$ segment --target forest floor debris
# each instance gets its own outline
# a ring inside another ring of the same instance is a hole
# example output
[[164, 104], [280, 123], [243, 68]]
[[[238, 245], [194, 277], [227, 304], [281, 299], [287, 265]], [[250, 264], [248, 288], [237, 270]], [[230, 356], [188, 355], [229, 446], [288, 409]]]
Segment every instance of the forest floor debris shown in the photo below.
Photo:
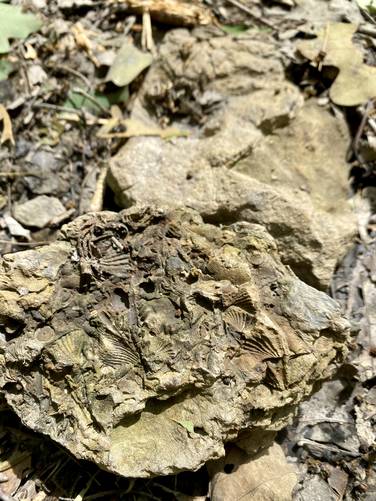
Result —
[[[35, 23], [18, 34], [9, 30], [9, 39], [2, 38], [3, 54], [0, 59], [0, 102], [6, 113], [2, 113], [2, 145], [0, 151], [0, 247], [3, 254], [54, 241], [62, 224], [93, 209], [119, 209], [109, 188], [105, 189], [104, 180], [111, 158], [118, 154], [131, 131], [146, 133], [137, 123], [128, 122], [143, 91], [145, 70], [119, 80], [120, 88], [107, 77], [125, 41], [139, 49], [148, 48], [155, 61], [163, 36], [174, 26], [159, 23], [158, 15], [131, 13], [124, 2], [82, 0], [49, 2], [45, 0], [11, 1], [12, 12], [21, 5]], [[257, 33], [260, 38], [267, 36], [277, 42], [283, 76], [292, 82], [288, 85], [295, 100], [313, 98], [324, 113], [341, 129], [345, 115], [352, 140], [345, 136], [332, 142], [343, 146], [336, 160], [346, 168], [342, 151], [347, 140], [351, 144], [347, 156], [352, 188], [358, 192], [354, 201], [360, 237], [338, 268], [330, 287], [332, 296], [341, 302], [353, 325], [353, 345], [350, 356], [334, 381], [326, 383], [315, 397], [302, 405], [299, 417], [293, 426], [280, 433], [277, 438], [298, 475], [299, 485], [292, 498], [307, 501], [318, 498], [372, 501], [376, 494], [374, 437], [375, 387], [374, 291], [375, 217], [375, 119], [372, 100], [357, 107], [338, 108], [330, 101], [331, 87], [338, 73], [325, 64], [325, 42], [318, 61], [309, 61], [296, 51], [301, 38], [314, 36], [331, 23], [353, 23], [358, 26], [352, 41], [362, 50], [363, 61], [373, 69], [375, 65], [375, 16], [371, 9], [357, 7], [359, 2], [343, 0], [248, 1], [207, 0], [198, 4], [208, 16], [206, 29], [215, 38], [227, 33], [229, 38]], [[0, 486], [2, 499], [125, 499], [141, 501], [145, 499], [182, 500], [205, 499], [209, 491], [210, 479], [207, 469], [149, 480], [126, 479], [97, 469], [94, 465], [77, 461], [57, 446], [24, 428], [2, 403], [0, 441], [2, 455]], [[142, 122], [142, 127], [154, 127], [153, 134], [169, 126], [178, 133], [168, 135], [178, 141], [181, 129], [165, 122], [166, 114], [158, 115], [160, 108], [172, 104], [176, 119], [189, 118], [203, 128], [218, 104], [217, 96], [212, 94], [199, 102], [187, 93], [190, 87], [183, 85], [172, 99], [152, 103], [157, 123]], [[25, 228], [16, 217], [17, 206], [41, 196], [55, 197], [65, 210], [45, 226]], [[274, 200], [280, 175], [270, 172], [267, 184], [258, 172], [254, 183]], [[266, 144], [281, 156], [281, 139], [287, 130], [283, 126], [273, 130]], [[101, 137], [99, 130], [115, 117], [117, 122], [106, 137]], [[244, 173], [227, 168], [219, 176], [243, 179]], [[337, 188], [346, 206], [345, 171]], [[308, 200], [303, 196], [294, 200], [299, 213]], [[267, 153], [253, 141], [252, 146], [261, 159]], [[291, 124], [299, 122], [299, 107], [296, 103]], [[334, 260], [329, 237], [323, 247]], [[326, 272], [320, 286], [326, 287], [330, 272]], [[136, 61], [139, 69], [147, 66], [145, 59]], [[341, 208], [327, 208], [328, 218]], [[293, 203], [280, 205], [282, 214]], [[345, 230], [350, 235], [354, 231], [352, 222]], [[184, 131], [193, 133], [188, 120]], [[159, 6], [168, 4], [162, 1], [151, 2]], [[185, 21], [175, 19], [179, 28]], [[318, 416], [317, 406], [324, 411]], [[176, 159], [183, 160], [177, 151]]]

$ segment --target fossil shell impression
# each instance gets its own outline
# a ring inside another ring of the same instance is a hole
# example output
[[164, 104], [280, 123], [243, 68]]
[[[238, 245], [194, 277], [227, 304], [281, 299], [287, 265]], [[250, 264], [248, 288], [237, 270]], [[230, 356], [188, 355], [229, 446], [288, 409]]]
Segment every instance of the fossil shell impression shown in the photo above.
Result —
[[0, 387], [8, 403], [28, 427], [48, 435], [78, 457], [93, 461], [105, 469], [127, 476], [144, 477], [196, 469], [206, 461], [224, 455], [224, 442], [234, 440], [245, 430], [275, 430], [285, 426], [300, 400], [310, 393], [315, 382], [326, 377], [346, 352], [347, 324], [333, 300], [303, 283], [280, 262], [273, 239], [261, 226], [247, 223], [225, 227], [206, 225], [195, 211], [182, 210], [131, 209], [117, 214], [109, 212], [85, 215], [64, 227], [58, 240], [50, 245], [4, 256], [0, 262]]

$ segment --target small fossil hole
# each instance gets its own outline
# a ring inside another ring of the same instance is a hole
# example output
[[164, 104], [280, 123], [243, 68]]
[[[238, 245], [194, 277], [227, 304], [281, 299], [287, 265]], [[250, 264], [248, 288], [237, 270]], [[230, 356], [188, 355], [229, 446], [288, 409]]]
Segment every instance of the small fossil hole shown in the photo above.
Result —
[[227, 475], [228, 474], [232, 473], [235, 467], [235, 465], [233, 464], [226, 464], [224, 467], [224, 471]]
[[155, 285], [153, 281], [149, 280], [150, 281], [140, 283], [140, 288], [141, 288], [147, 293], [153, 293], [155, 290]]

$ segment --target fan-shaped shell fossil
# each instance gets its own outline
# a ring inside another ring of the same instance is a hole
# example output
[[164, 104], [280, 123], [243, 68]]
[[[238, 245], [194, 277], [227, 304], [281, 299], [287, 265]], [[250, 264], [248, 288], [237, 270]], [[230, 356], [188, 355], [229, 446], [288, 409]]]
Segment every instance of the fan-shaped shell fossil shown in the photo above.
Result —
[[[17, 322], [17, 329], [6, 331], [0, 345], [0, 390], [5, 394], [8, 403], [28, 426], [50, 436], [80, 458], [93, 460], [106, 469], [130, 477], [157, 475], [198, 468], [206, 461], [223, 454], [224, 444], [245, 429], [277, 429], [286, 424], [286, 415], [281, 409], [293, 409], [304, 395], [308, 395], [317, 379], [344, 351], [344, 323], [336, 304], [324, 294], [302, 284], [280, 261], [269, 236], [261, 227], [245, 223], [225, 228], [204, 224], [196, 212], [185, 209], [173, 211], [135, 208], [122, 213], [87, 214], [65, 227], [57, 241], [48, 246], [12, 255], [12, 266], [0, 266], [0, 293], [5, 299], [1, 305], [2, 322]], [[27, 291], [38, 285], [38, 302], [35, 294], [11, 292], [1, 285], [11, 283], [14, 277]], [[251, 251], [262, 254], [262, 265], [252, 263]], [[210, 274], [214, 261], [223, 267], [216, 273]], [[226, 274], [227, 267], [236, 272]], [[180, 423], [191, 423], [188, 429]]]

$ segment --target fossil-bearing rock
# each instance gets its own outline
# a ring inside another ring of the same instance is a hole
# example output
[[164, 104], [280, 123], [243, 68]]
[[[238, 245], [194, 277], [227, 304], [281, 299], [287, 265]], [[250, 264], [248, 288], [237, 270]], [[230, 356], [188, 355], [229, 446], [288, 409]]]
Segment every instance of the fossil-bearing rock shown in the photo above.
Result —
[[225, 224], [242, 220], [264, 225], [277, 242], [283, 262], [291, 266], [300, 278], [317, 288], [326, 289], [338, 260], [344, 253], [356, 230], [355, 219], [348, 201], [348, 169], [345, 159], [350, 139], [343, 116], [333, 117], [330, 112], [313, 102], [304, 103], [300, 91], [286, 79], [280, 45], [268, 34], [251, 32], [237, 37], [218, 35], [203, 29], [189, 30], [179, 29], [168, 33], [160, 47], [160, 57], [152, 66], [132, 107], [132, 117], [154, 127], [167, 122], [178, 128], [190, 131], [188, 137], [176, 137], [169, 141], [154, 137], [132, 137], [111, 161], [108, 179], [120, 206], [127, 207], [134, 205], [188, 206], [197, 210], [208, 220]]
[[0, 385], [8, 403], [27, 426], [50, 436], [80, 458], [88, 459], [113, 472], [132, 477], [159, 475], [197, 468], [206, 461], [224, 455], [224, 443], [259, 432], [266, 435], [286, 425], [302, 398], [310, 394], [315, 383], [328, 376], [346, 352], [347, 326], [336, 303], [325, 294], [303, 283], [280, 261], [274, 241], [262, 226], [243, 222], [221, 227], [204, 223], [197, 212], [189, 209], [129, 209], [118, 213], [104, 212], [85, 215], [64, 227], [58, 240], [50, 245], [4, 256], [0, 262], [1, 368]]

